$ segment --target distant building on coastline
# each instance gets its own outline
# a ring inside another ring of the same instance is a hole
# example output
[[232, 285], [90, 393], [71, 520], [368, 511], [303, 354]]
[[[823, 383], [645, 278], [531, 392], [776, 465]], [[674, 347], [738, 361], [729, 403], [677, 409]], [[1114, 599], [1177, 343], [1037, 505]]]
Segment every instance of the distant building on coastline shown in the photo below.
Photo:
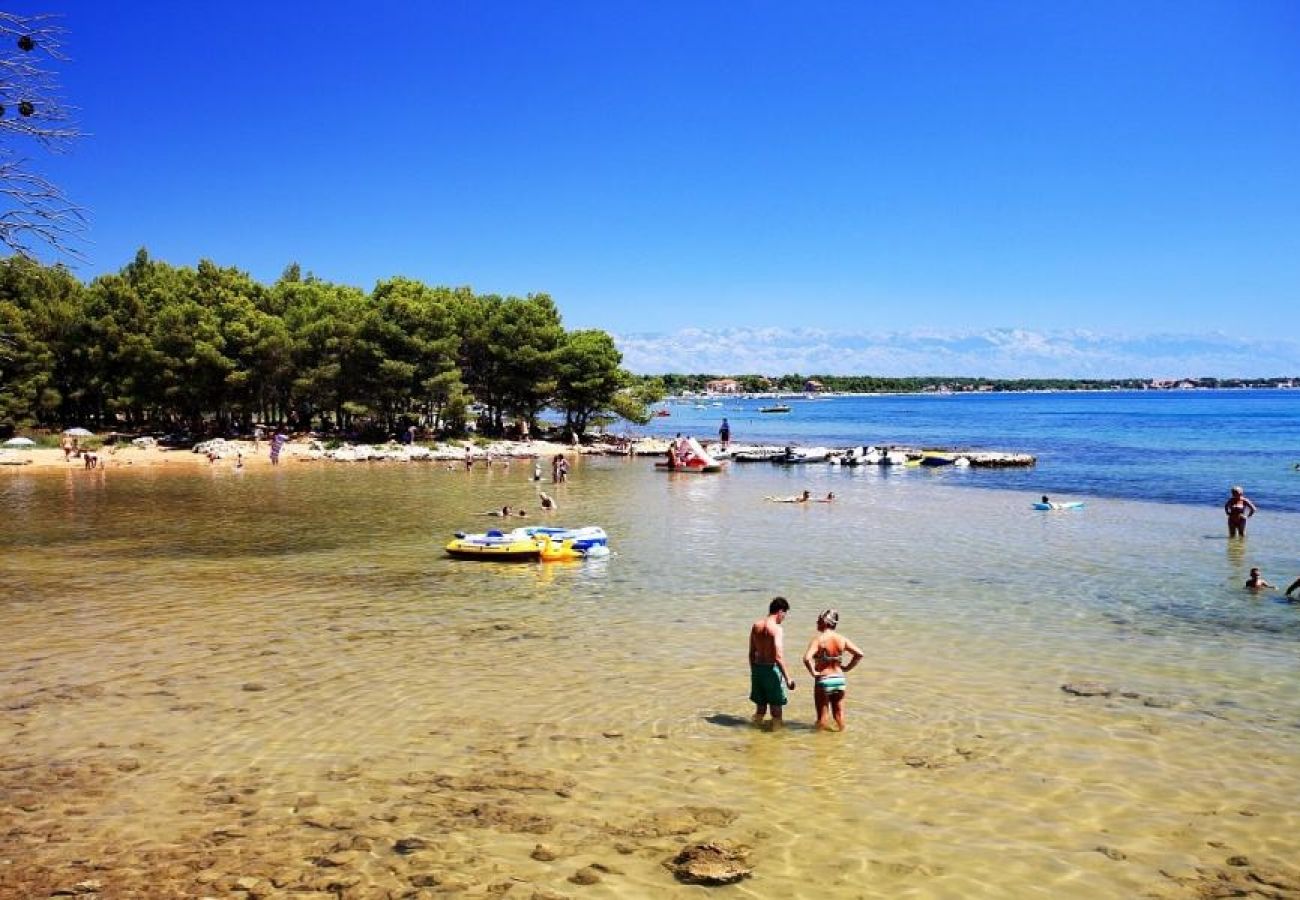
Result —
[[823, 383], [814, 379], [809, 379], [804, 382], [804, 393], [818, 393], [824, 391], [825, 387]]
[[708, 393], [714, 393], [729, 394], [738, 393], [740, 389], [740, 384], [736, 379], [727, 378], [708, 381], [705, 386]]

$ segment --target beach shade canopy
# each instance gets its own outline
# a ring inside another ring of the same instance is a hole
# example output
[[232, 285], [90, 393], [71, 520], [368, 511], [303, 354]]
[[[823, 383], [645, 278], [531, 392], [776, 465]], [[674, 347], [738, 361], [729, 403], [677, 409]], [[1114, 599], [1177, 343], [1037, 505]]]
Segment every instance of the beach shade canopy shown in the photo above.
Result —
[[89, 437], [94, 435], [94, 433], [82, 427], [75, 427], [64, 430], [63, 434], [75, 437]]
[[27, 447], [36, 446], [36, 442], [30, 438], [24, 437], [14, 437], [4, 441], [4, 446], [13, 447]]

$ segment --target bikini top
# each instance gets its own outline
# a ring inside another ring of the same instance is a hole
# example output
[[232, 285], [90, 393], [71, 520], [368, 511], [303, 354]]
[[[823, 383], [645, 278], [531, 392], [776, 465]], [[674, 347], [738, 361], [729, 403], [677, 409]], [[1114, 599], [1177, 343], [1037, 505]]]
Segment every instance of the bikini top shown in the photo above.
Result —
[[823, 663], [829, 663], [833, 662], [837, 664], [842, 663], [843, 649], [838, 653], [833, 654], [822, 645], [814, 654], [814, 660]]

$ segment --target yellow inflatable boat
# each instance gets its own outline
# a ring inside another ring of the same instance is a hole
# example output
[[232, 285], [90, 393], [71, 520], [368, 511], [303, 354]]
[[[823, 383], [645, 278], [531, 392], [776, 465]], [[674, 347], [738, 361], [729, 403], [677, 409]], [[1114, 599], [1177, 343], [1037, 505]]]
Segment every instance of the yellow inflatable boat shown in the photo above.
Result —
[[454, 558], [505, 561], [522, 561], [539, 560], [542, 548], [543, 541], [533, 535], [522, 532], [510, 532], [490, 531], [482, 534], [459, 535], [445, 546], [446, 553]]

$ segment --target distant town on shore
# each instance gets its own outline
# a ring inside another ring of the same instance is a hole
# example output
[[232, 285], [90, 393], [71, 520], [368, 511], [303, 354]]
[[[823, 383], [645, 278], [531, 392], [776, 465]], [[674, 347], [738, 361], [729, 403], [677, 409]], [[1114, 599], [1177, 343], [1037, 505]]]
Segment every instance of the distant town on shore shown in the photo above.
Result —
[[659, 381], [666, 395], [701, 394], [743, 395], [747, 394], [908, 393], [948, 393], [1052, 391], [1236, 389], [1300, 388], [1300, 377], [1244, 378], [1203, 377], [1170, 379], [1133, 379], [990, 378], [929, 376], [895, 377], [818, 375], [811, 378], [796, 373], [773, 378], [754, 374], [726, 378], [708, 374], [665, 374], [641, 378]]

